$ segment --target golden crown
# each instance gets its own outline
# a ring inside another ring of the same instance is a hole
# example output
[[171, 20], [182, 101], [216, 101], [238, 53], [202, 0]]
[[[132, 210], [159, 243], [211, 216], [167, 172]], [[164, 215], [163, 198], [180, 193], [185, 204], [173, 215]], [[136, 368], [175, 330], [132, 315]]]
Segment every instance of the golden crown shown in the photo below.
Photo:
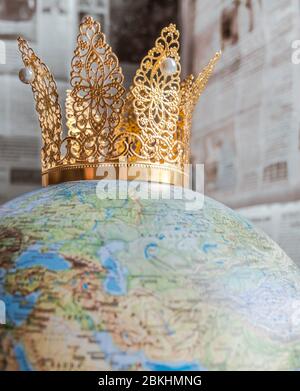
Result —
[[220, 56], [220, 51], [215, 55], [196, 79], [192, 75], [180, 82], [179, 32], [174, 24], [164, 27], [154, 46], [143, 59], [128, 93], [125, 95], [122, 71], [117, 57], [107, 43], [99, 23], [91, 17], [86, 17], [80, 25], [80, 32], [77, 38], [77, 44], [71, 64], [71, 90], [67, 91], [66, 110], [68, 137], [62, 138], [62, 118], [56, 83], [49, 69], [36, 55], [23, 38], [18, 38], [19, 47], [25, 67], [19, 73], [21, 81], [31, 85], [41, 128], [43, 144], [41, 152], [42, 170], [42, 182], [43, 186], [73, 180], [105, 178], [112, 168], [117, 179], [137, 179], [183, 185], [188, 175], [185, 166], [189, 162], [192, 113], [199, 97], [204, 89], [216, 63]]

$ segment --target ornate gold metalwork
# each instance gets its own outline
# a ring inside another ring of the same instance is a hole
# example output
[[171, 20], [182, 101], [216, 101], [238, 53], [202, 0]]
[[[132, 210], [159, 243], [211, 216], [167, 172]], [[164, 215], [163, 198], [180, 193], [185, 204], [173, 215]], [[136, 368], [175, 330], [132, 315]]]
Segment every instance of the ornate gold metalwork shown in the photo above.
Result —
[[[53, 78], [48, 69], [34, 53], [25, 40], [19, 38], [19, 46], [25, 66], [33, 69], [36, 78], [30, 83], [35, 97], [44, 143], [42, 150], [42, 163], [43, 185], [71, 180], [103, 178], [100, 171], [116, 169], [118, 178], [122, 179], [131, 178], [133, 174], [125, 173], [124, 168], [139, 170], [139, 179], [150, 180], [181, 185], [185, 175], [183, 165], [189, 161], [189, 144], [192, 113], [198, 98], [205, 87], [220, 54], [218, 52], [195, 81], [192, 75], [180, 84], [179, 32], [173, 24], [163, 29], [153, 48], [147, 54], [136, 73], [132, 86], [126, 96], [123, 84], [123, 75], [117, 58], [106, 41], [99, 23], [87, 16], [80, 25], [80, 31], [71, 65], [71, 90], [67, 90], [66, 107], [66, 115], [68, 136], [61, 141], [61, 117], [56, 86]], [[62, 157], [59, 150], [64, 144], [66, 151]], [[171, 71], [166, 68], [166, 63], [171, 64]]]
[[[134, 86], [132, 90], [134, 97], [133, 104], [138, 126], [141, 130], [142, 137], [145, 141], [142, 150], [145, 155], [153, 161], [157, 161], [161, 163], [165, 161], [172, 162], [177, 162], [180, 158], [179, 148], [174, 145], [178, 143], [175, 136], [177, 129], [177, 122], [179, 110], [180, 77], [179, 48], [179, 33], [174, 24], [171, 24], [162, 30], [161, 35], [155, 42], [155, 47], [149, 51], [147, 56], [143, 60], [138, 70], [134, 79]], [[165, 75], [162, 69], [162, 63], [168, 58], [174, 59], [176, 66], [176, 72], [170, 75]]]
[[38, 114], [40, 125], [42, 129], [42, 135], [43, 143], [41, 153], [42, 171], [45, 171], [56, 166], [60, 159], [61, 135], [62, 135], [61, 120], [61, 110], [58, 99], [57, 86], [51, 73], [47, 66], [38, 58], [33, 50], [23, 38], [19, 37], [18, 40], [19, 49], [22, 55], [22, 59], [25, 66], [31, 69], [34, 75], [34, 80], [30, 83], [32, 88], [33, 93], [36, 104], [36, 110]]
[[71, 90], [67, 90], [66, 93], [66, 100], [65, 104], [66, 114], [66, 124], [68, 129], [68, 133], [70, 137], [78, 138], [80, 135], [80, 131], [76, 126], [76, 120], [73, 113], [73, 107], [74, 101], [71, 95]]
[[208, 64], [199, 74], [195, 81], [194, 75], [189, 75], [185, 80], [181, 82], [181, 96], [179, 110], [179, 117], [178, 121], [177, 126], [181, 131], [182, 136], [184, 144], [186, 147], [185, 162], [188, 163], [189, 156], [190, 140], [190, 135], [192, 124], [192, 117], [194, 109], [198, 101], [200, 96], [204, 90], [213, 71], [216, 64], [220, 58], [222, 52], [217, 52], [214, 57], [210, 60]]
[[191, 75], [181, 83], [181, 98], [180, 109], [182, 109], [186, 112], [192, 113], [195, 106], [198, 101], [201, 94], [205, 88], [212, 73], [216, 64], [220, 58], [222, 52], [217, 52], [214, 57], [210, 60], [208, 64], [199, 74], [196, 80], [194, 80], [194, 76]]
[[71, 65], [71, 85], [73, 88], [70, 94], [72, 98], [72, 105], [76, 128], [80, 131], [76, 136], [79, 147], [75, 154], [77, 160], [93, 163], [104, 160], [107, 155], [111, 154], [113, 147], [112, 143], [113, 131], [119, 123], [121, 110], [124, 102], [123, 97], [125, 90], [123, 86], [123, 76], [117, 56], [113, 53], [111, 48], [106, 42], [99, 23], [95, 21], [90, 17], [86, 17], [80, 25], [80, 33], [77, 39], [77, 47], [75, 50]]

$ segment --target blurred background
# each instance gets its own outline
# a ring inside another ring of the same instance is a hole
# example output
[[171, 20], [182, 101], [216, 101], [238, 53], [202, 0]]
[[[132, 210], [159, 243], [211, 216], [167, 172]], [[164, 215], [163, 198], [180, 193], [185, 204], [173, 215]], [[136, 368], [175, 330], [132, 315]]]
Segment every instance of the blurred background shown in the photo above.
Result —
[[128, 87], [141, 59], [152, 46], [162, 27], [172, 22], [177, 24], [181, 31], [181, 54], [183, 70], [183, 77], [191, 73], [197, 74], [218, 49], [222, 49], [223, 55], [210, 82], [197, 107], [194, 117], [192, 140], [192, 163], [205, 163], [205, 193], [237, 210], [262, 228], [300, 265], [300, 66], [292, 63], [292, 43], [300, 38], [300, 0], [76, 0], [0, 0], [0, 203], [40, 186], [40, 132], [34, 106], [31, 90], [20, 82], [17, 75], [22, 66], [16, 43], [17, 36], [21, 34], [26, 38], [55, 75], [62, 103], [65, 97], [65, 91], [69, 86], [69, 68], [80, 21], [87, 14], [100, 21], [110, 43], [120, 60]]

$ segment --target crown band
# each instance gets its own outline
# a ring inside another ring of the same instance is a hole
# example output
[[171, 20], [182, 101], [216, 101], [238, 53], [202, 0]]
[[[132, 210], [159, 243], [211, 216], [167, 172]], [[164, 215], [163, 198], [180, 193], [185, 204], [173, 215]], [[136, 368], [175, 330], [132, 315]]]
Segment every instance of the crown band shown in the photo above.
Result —
[[104, 179], [119, 180], [126, 180], [130, 181], [135, 180], [175, 185], [176, 186], [187, 187], [189, 180], [188, 172], [183, 171], [179, 168], [176, 170], [175, 166], [161, 165], [155, 165], [149, 162], [148, 164], [144, 163], [102, 163], [89, 166], [85, 164], [73, 166], [63, 166], [48, 170], [47, 172], [42, 173], [42, 185], [45, 186], [56, 184], [63, 182], [83, 180], [100, 180]]

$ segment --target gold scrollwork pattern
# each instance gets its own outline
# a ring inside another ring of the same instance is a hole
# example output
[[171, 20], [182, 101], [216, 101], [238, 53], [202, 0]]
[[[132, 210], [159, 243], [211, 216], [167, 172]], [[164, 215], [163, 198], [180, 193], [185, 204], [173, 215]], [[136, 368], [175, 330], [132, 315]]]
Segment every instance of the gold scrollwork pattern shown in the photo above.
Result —
[[70, 137], [79, 138], [80, 134], [80, 130], [76, 128], [76, 120], [74, 116], [73, 109], [74, 100], [73, 99], [71, 95], [71, 90], [67, 90], [66, 93], [65, 112], [66, 110], [66, 123], [68, 130], [68, 134]]
[[[142, 61], [140, 67], [137, 71], [134, 80], [132, 91], [134, 97], [133, 104], [134, 109], [138, 126], [141, 130], [141, 134], [144, 141], [143, 152], [150, 160], [163, 163], [165, 161], [176, 161], [181, 157], [176, 155], [181, 150], [180, 146], [176, 140], [177, 123], [179, 111], [180, 73], [179, 53], [179, 32], [173, 24], [170, 25], [162, 30], [160, 37], [156, 40], [154, 48], [149, 51], [147, 56]], [[177, 68], [173, 74], [165, 74], [162, 69], [163, 61], [169, 58], [174, 59]]]
[[195, 79], [193, 75], [188, 76], [185, 80], [181, 82], [180, 95], [179, 117], [177, 127], [182, 136], [181, 137], [185, 146], [185, 162], [188, 163], [189, 156], [190, 140], [190, 135], [192, 124], [192, 117], [194, 109], [198, 101], [200, 96], [204, 90], [213, 71], [216, 64], [220, 58], [222, 52], [217, 52], [213, 58], [209, 62], [206, 67], [202, 70], [196, 79]]
[[27, 68], [33, 72], [34, 78], [30, 83], [36, 104], [36, 110], [38, 114], [40, 126], [42, 130], [42, 137], [43, 143], [41, 153], [42, 171], [45, 171], [56, 166], [60, 160], [60, 151], [62, 130], [61, 123], [61, 109], [59, 104], [57, 87], [53, 77], [49, 69], [37, 56], [33, 50], [28, 44], [26, 40], [19, 36], [18, 41], [19, 49], [21, 53], [23, 62], [26, 68]]
[[138, 159], [142, 159], [144, 158], [141, 153], [142, 147], [144, 143], [144, 140], [141, 134], [141, 131], [137, 124], [133, 104], [134, 97], [131, 91], [129, 91], [125, 98], [125, 102], [123, 108], [120, 122], [119, 126], [115, 130], [112, 143], [113, 143], [113, 150], [111, 156], [111, 160], [116, 160], [125, 155], [128, 161], [129, 162], [134, 162]]
[[72, 99], [73, 113], [75, 121], [75, 125], [79, 132], [76, 136], [79, 146], [78, 151], [74, 151], [77, 161], [87, 161], [91, 163], [102, 161], [112, 152], [113, 144], [112, 146], [113, 131], [119, 124], [122, 107], [124, 102], [123, 97], [125, 90], [123, 86], [123, 76], [118, 59], [112, 51], [111, 47], [106, 43], [105, 36], [101, 31], [101, 25], [91, 17], [86, 17], [80, 25], [80, 33], [77, 39], [77, 46], [75, 50], [71, 65], [71, 83], [72, 89], [70, 95]]

